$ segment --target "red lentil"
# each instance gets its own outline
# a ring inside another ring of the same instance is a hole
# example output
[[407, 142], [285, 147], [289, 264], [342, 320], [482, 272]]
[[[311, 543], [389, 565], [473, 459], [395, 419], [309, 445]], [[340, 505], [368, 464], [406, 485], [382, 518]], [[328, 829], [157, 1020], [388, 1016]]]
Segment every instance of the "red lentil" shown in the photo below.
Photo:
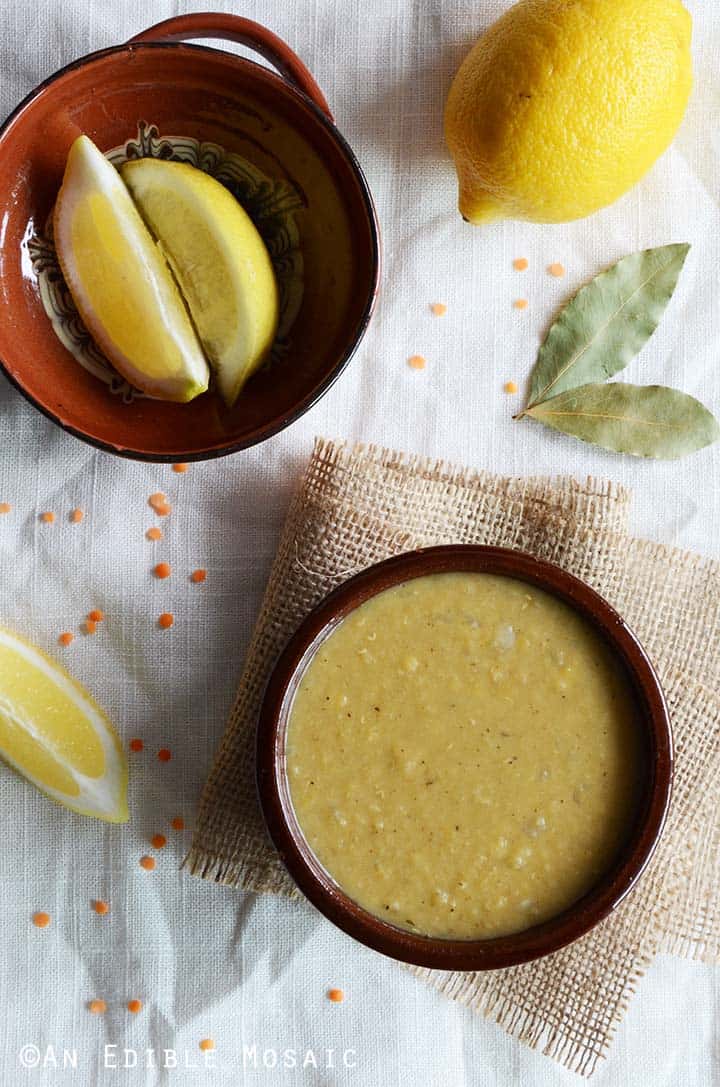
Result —
[[148, 497], [148, 503], [158, 516], [165, 516], [170, 513], [172, 508], [165, 495], [161, 492], [157, 492]]

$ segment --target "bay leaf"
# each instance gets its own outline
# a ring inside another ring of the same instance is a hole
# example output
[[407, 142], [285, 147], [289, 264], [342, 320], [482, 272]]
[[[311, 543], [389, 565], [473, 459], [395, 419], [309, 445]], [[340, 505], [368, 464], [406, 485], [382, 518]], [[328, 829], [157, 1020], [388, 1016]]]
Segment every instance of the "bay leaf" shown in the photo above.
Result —
[[692, 396], [664, 386], [639, 386], [617, 382], [606, 384], [589, 384], [565, 392], [527, 410], [529, 416], [556, 430], [612, 451], [650, 458], [673, 460], [711, 444], [720, 438], [720, 426], [711, 412]]
[[564, 309], [551, 328], [540, 350], [531, 378], [528, 409], [571, 388], [606, 379], [621, 371], [637, 354], [655, 331], [675, 288], [690, 247], [685, 244], [673, 244], [636, 253], [624, 258], [579, 291]]

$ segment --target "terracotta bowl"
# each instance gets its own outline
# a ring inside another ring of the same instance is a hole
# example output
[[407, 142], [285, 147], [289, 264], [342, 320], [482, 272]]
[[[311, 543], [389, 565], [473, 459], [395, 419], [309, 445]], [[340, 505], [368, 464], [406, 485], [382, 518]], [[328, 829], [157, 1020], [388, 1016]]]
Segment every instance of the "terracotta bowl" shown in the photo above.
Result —
[[[37, 408], [70, 432], [96, 446], [129, 457], [163, 461], [204, 459], [252, 446], [292, 423], [323, 395], [348, 363], [369, 322], [380, 272], [378, 227], [369, 189], [353, 153], [336, 128], [323, 95], [305, 66], [280, 39], [254, 22], [231, 15], [192, 14], [162, 22], [126, 44], [86, 56], [53, 75], [22, 102], [0, 129], [0, 355], [5, 374]], [[303, 204], [295, 214], [304, 266], [303, 300], [289, 334], [284, 357], [252, 378], [233, 410], [227, 410], [217, 395], [203, 395], [187, 406], [139, 398], [127, 404], [74, 359], [57, 337], [46, 314], [30, 254], [31, 238], [43, 230], [58, 193], [70, 144], [82, 132], [107, 151], [137, 136], [141, 122], [156, 126], [160, 134], [212, 142], [244, 158], [269, 177], [291, 181]], [[189, 38], [227, 39], [250, 47], [268, 59], [281, 74], [235, 55], [183, 42]]]
[[[294, 881], [312, 903], [333, 923], [362, 943], [393, 958], [429, 968], [471, 971], [508, 967], [546, 956], [584, 935], [618, 906], [635, 884], [650, 859], [662, 832], [670, 798], [673, 769], [673, 745], [668, 711], [660, 683], [639, 641], [619, 616], [592, 588], [557, 567], [516, 551], [476, 546], [447, 546], [409, 553], [376, 565], [346, 582], [311, 613], [285, 648], [270, 679], [261, 712], [257, 738], [257, 777], [261, 804], [269, 833]], [[628, 831], [627, 841], [611, 872], [584, 897], [559, 916], [513, 936], [479, 941], [446, 940], [419, 936], [392, 926], [365, 911], [347, 896], [322, 867], [305, 840], [292, 808], [286, 769], [286, 734], [292, 701], [306, 667], [322, 643], [351, 611], [383, 590], [423, 575], [461, 571], [484, 572], [520, 579], [554, 594], [589, 620], [622, 660], [637, 698], [643, 733], [645, 774], [635, 823]]]

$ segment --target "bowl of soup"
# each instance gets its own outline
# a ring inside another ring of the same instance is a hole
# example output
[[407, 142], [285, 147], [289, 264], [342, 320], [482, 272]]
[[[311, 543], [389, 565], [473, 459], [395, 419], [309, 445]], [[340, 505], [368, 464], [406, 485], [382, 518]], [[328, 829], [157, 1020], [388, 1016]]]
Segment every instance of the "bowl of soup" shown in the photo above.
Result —
[[313, 611], [287, 645], [270, 678], [258, 725], [257, 768], [260, 799], [269, 833], [296, 885], [324, 915], [357, 940], [396, 959], [436, 969], [475, 970], [507, 967], [550, 954], [588, 932], [623, 901], [647, 865], [662, 831], [671, 794], [673, 751], [669, 713], [659, 680], [640, 642], [612, 607], [586, 584], [557, 567], [517, 551], [477, 546], [451, 546], [416, 551], [385, 561], [351, 578]]

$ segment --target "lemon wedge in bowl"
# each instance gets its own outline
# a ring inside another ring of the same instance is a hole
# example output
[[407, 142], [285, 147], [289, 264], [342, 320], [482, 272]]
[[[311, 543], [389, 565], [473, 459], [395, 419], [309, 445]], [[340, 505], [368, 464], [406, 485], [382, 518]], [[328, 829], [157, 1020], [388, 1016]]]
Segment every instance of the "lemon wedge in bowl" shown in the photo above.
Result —
[[208, 389], [209, 369], [185, 306], [166, 261], [143, 222], [117, 170], [87, 136], [80, 136], [71, 147], [61, 188], [55, 208], [53, 222], [55, 246], [65, 280], [88, 331], [114, 367], [135, 387], [159, 399], [186, 402]]
[[0, 757], [53, 800], [78, 813], [115, 823], [127, 822], [127, 763], [118, 737], [109, 721], [89, 695], [67, 672], [38, 649], [0, 627]]
[[248, 379], [268, 357], [277, 329], [279, 306], [277, 285], [270, 256], [259, 232], [241, 205], [219, 181], [189, 164], [146, 158], [124, 164], [120, 174], [146, 223], [168, 261], [183, 294], [206, 355], [214, 371], [220, 393], [227, 404], [231, 407]]

